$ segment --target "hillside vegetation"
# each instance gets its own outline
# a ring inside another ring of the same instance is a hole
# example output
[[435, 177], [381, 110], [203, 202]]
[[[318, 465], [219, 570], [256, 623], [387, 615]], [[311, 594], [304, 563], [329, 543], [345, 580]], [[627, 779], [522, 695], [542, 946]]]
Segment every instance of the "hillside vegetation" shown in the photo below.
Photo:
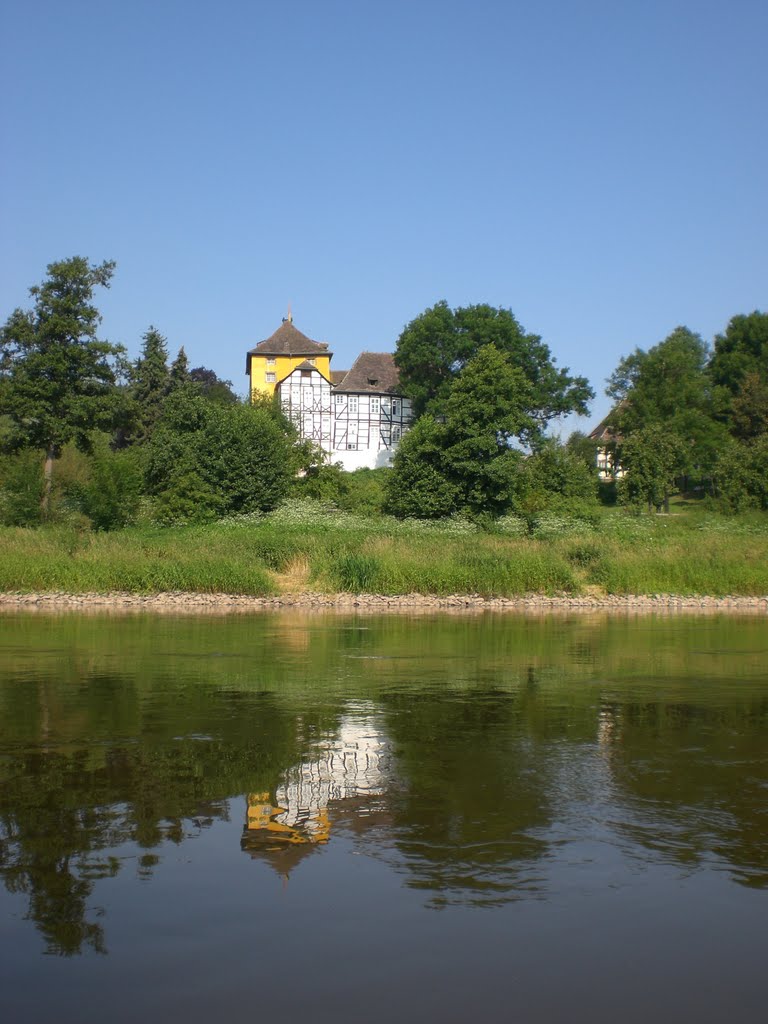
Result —
[[306, 592], [465, 594], [512, 596], [528, 593], [604, 594], [768, 595], [768, 516], [722, 517], [698, 509], [669, 516], [638, 516], [607, 509], [582, 520], [544, 513], [529, 522], [517, 517], [504, 517], [485, 530], [463, 518], [429, 523], [347, 515], [317, 501], [290, 501], [273, 513], [193, 526], [131, 527], [115, 532], [92, 532], [66, 527], [0, 528], [0, 587], [2, 591], [40, 592], [179, 591], [260, 595]]

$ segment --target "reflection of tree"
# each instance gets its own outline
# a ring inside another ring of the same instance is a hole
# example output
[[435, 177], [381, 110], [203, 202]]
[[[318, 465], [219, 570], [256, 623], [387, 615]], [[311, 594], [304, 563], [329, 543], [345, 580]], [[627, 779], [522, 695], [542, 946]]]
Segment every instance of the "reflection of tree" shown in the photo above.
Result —
[[689, 867], [716, 862], [728, 864], [736, 882], [759, 888], [768, 887], [768, 819], [765, 812], [765, 794], [768, 789], [768, 759], [765, 754], [768, 731], [768, 700], [732, 700], [726, 705], [659, 698], [645, 702], [614, 702], [604, 708], [603, 717], [611, 723], [602, 733], [615, 784], [628, 802], [627, 822], [617, 827], [629, 840], [663, 859]]
[[450, 902], [497, 903], [539, 890], [538, 864], [548, 849], [542, 834], [551, 821], [551, 790], [554, 767], [548, 759], [537, 722], [535, 682], [531, 679], [528, 689], [517, 695], [482, 688], [468, 695], [437, 693], [391, 697], [385, 702], [398, 771], [403, 777], [402, 791], [393, 798], [395, 843], [413, 877], [410, 885], [430, 891], [433, 906]]
[[[49, 951], [68, 956], [88, 947], [105, 952], [103, 931], [90, 904], [97, 880], [116, 875], [121, 861], [107, 852], [127, 842], [148, 851], [167, 841], [177, 844], [228, 813], [227, 796], [270, 784], [284, 766], [299, 760], [308, 735], [317, 727], [311, 715], [300, 717], [280, 709], [270, 695], [250, 695], [247, 705], [239, 693], [212, 691], [208, 687], [170, 688], [144, 702], [129, 679], [101, 675], [81, 678], [75, 702], [71, 692], [51, 681], [41, 681], [37, 688], [12, 684], [3, 690], [4, 744], [10, 752], [0, 762], [0, 873], [8, 890], [28, 894], [28, 914], [38, 927]], [[139, 875], [149, 876], [157, 857], [147, 852], [138, 860]]]

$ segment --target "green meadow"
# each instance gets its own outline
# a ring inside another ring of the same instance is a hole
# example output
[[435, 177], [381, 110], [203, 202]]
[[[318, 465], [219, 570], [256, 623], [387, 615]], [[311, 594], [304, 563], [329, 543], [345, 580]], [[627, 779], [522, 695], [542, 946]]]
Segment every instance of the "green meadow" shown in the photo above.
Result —
[[768, 516], [732, 517], [686, 510], [672, 516], [633, 516], [622, 510], [605, 509], [586, 519], [549, 515], [530, 521], [508, 517], [485, 529], [461, 519], [430, 523], [348, 515], [313, 501], [290, 502], [273, 513], [196, 526], [128, 528], [117, 532], [92, 532], [66, 527], [0, 528], [0, 590], [7, 592], [152, 592], [175, 591], [261, 595], [307, 592], [511, 596], [529, 593], [582, 595], [593, 594], [768, 595]]

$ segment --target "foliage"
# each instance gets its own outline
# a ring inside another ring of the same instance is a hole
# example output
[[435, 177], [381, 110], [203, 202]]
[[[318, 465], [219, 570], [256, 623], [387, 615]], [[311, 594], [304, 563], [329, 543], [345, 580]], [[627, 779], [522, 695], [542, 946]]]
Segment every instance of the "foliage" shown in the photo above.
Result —
[[108, 436], [100, 433], [92, 438], [92, 455], [89, 466], [90, 476], [80, 493], [81, 510], [91, 521], [96, 528], [102, 530], [112, 530], [122, 528], [133, 521], [137, 512], [143, 488], [143, 473], [139, 454], [133, 450], [112, 451]]
[[680, 439], [659, 425], [652, 425], [633, 433], [619, 448], [619, 461], [625, 473], [618, 485], [619, 498], [625, 504], [635, 506], [647, 505], [649, 509], [668, 509], [669, 496], [674, 486], [675, 477], [680, 473], [686, 454]]
[[571, 448], [561, 445], [554, 439], [548, 439], [530, 456], [521, 463], [517, 481], [514, 502], [515, 509], [531, 522], [534, 517], [545, 510], [564, 511], [577, 505], [581, 508], [596, 505], [598, 484], [594, 462], [589, 468]]
[[334, 462], [322, 458], [314, 461], [306, 470], [304, 474], [295, 481], [294, 490], [299, 497], [307, 497], [322, 502], [326, 502], [336, 505], [341, 505], [349, 490], [348, 479], [349, 474], [345, 473], [340, 463]]
[[190, 381], [190, 375], [188, 359], [183, 345], [179, 350], [176, 358], [171, 365], [169, 373], [170, 379], [170, 390], [174, 391]]
[[387, 481], [386, 488], [385, 511], [399, 518], [412, 517], [430, 519], [437, 519], [450, 515], [458, 505], [458, 489], [447, 478], [444, 471], [443, 451], [444, 445], [444, 428], [430, 416], [426, 415], [420, 418], [401, 440], [395, 454], [392, 474]]
[[428, 415], [422, 417], [400, 443], [388, 485], [387, 510], [396, 515], [436, 518], [463, 510], [476, 515], [501, 515], [513, 502], [521, 453], [512, 448], [513, 441], [531, 430], [532, 420], [529, 413], [531, 388], [526, 378], [504, 353], [489, 344], [482, 348], [455, 380], [446, 399], [444, 423]]
[[26, 449], [11, 455], [0, 456], [0, 523], [11, 526], [33, 526], [39, 524], [41, 517], [41, 503], [44, 489], [43, 454], [36, 449]]
[[738, 390], [732, 397], [730, 409], [730, 424], [733, 435], [740, 440], [747, 441], [768, 433], [768, 372], [762, 375], [756, 371], [750, 371], [744, 375]]
[[723, 450], [716, 466], [715, 476], [718, 493], [731, 511], [743, 511], [753, 508], [768, 509], [768, 432], [747, 443], [740, 443], [733, 441]]
[[164, 519], [176, 517], [185, 521], [201, 521], [223, 515], [273, 509], [287, 493], [297, 465], [297, 455], [293, 448], [293, 437], [286, 432], [284, 420], [275, 412], [272, 404], [219, 406], [202, 398], [196, 385], [187, 382], [167, 398], [163, 416], [151, 439], [148, 450], [147, 477], [151, 492], [158, 496]]
[[68, 440], [84, 440], [93, 428], [111, 428], [125, 411], [116, 385], [121, 368], [122, 347], [97, 339], [97, 331], [101, 318], [91, 299], [96, 286], [108, 287], [114, 270], [113, 261], [91, 266], [82, 256], [48, 264], [46, 281], [29, 289], [34, 302], [32, 310], [15, 309], [0, 332], [3, 378], [0, 394], [4, 412], [9, 413], [28, 445], [46, 450], [53, 459]]
[[711, 364], [711, 372], [714, 383], [725, 390], [732, 401], [739, 393], [748, 375], [756, 375], [764, 386], [768, 381], [768, 313], [756, 312], [734, 316], [730, 321], [724, 334], [716, 336]]
[[646, 352], [639, 349], [623, 359], [609, 379], [607, 393], [619, 404], [615, 414], [615, 429], [625, 438], [648, 428], [658, 428], [679, 441], [678, 473], [710, 473], [718, 450], [726, 438], [725, 428], [715, 419], [718, 409], [717, 396], [712, 387], [708, 367], [709, 349], [699, 336], [684, 327], [678, 327], [663, 341]]
[[402, 386], [413, 400], [416, 416], [426, 412], [442, 415], [452, 384], [468, 364], [485, 347], [491, 345], [511, 359], [513, 365], [521, 371], [530, 386], [528, 412], [539, 433], [553, 417], [573, 412], [587, 414], [587, 403], [594, 395], [585, 377], [570, 377], [568, 369], [557, 369], [549, 349], [539, 336], [525, 333], [510, 310], [482, 304], [452, 310], [444, 300], [422, 313], [406, 326], [398, 339], [395, 360], [399, 368]]
[[339, 500], [339, 504], [342, 509], [365, 516], [377, 516], [382, 513], [386, 497], [386, 483], [391, 475], [391, 468], [381, 467], [376, 469], [362, 468], [346, 474], [345, 479], [345, 492]]
[[201, 394], [209, 400], [221, 404], [234, 404], [240, 401], [232, 389], [232, 381], [221, 379], [213, 370], [200, 366], [189, 371], [189, 380], [199, 385]]
[[166, 339], [151, 325], [144, 335], [141, 355], [133, 365], [130, 394], [136, 405], [136, 420], [133, 432], [134, 438], [140, 442], [148, 440], [162, 413], [163, 405], [170, 389], [171, 381], [167, 363], [168, 355]]

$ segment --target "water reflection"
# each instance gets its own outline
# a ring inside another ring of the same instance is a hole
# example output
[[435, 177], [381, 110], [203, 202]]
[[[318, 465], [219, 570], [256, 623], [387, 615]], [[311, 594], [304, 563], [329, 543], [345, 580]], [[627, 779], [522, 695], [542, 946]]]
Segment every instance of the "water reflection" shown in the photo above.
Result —
[[287, 769], [273, 790], [249, 794], [247, 816], [241, 846], [253, 856], [265, 858], [284, 877], [318, 845], [327, 843], [331, 836], [333, 815], [344, 803], [346, 812], [363, 818], [372, 798], [384, 794], [392, 771], [390, 745], [382, 730], [382, 725], [372, 703], [365, 703], [343, 714], [335, 735], [317, 745], [302, 762]]
[[[363, 630], [350, 623], [263, 617], [252, 620], [19, 620], [0, 672], [0, 873], [7, 891], [22, 899], [49, 953], [106, 952], [105, 923], [116, 918], [107, 898], [110, 880], [135, 873], [138, 901], [162, 884], [156, 873], [174, 848], [196, 857], [194, 839], [220, 829], [226, 853], [251, 867], [241, 850], [286, 878], [310, 857], [343, 857], [344, 842], [386, 866], [429, 907], [499, 907], [513, 901], [557, 901], [583, 864], [594, 864], [593, 885], [609, 860], [615, 885], [631, 885], [635, 866], [670, 866], [684, 875], [714, 870], [752, 888], [768, 888], [767, 750], [768, 694], [761, 622], [656, 623], [487, 620], [367, 620]], [[219, 869], [210, 874], [210, 886], [227, 884]]]

